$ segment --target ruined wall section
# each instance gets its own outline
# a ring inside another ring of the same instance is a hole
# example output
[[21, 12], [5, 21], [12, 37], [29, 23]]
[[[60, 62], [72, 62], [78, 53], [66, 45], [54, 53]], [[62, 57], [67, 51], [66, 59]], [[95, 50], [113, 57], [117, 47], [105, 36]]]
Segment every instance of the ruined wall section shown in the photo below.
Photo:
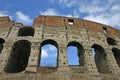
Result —
[[[76, 18], [72, 18], [55, 16], [39, 16], [34, 20], [32, 28], [34, 29], [34, 36], [18, 36], [19, 32], [19, 30], [25, 27], [32, 27], [30, 26], [24, 26], [20, 24], [15, 24], [7, 18], [4, 20], [0, 18], [1, 23], [6, 22], [4, 25], [0, 26], [1, 37], [5, 39], [5, 42], [4, 47], [0, 55], [0, 70], [1, 74], [0, 79], [5, 80], [9, 79], [10, 76], [13, 80], [15, 80], [22, 77], [25, 78], [21, 80], [29, 80], [27, 79], [34, 80], [40, 80], [38, 79], [45, 80], [80, 80], [78, 79], [85, 80], [106, 80], [113, 79], [119, 80], [119, 78], [118, 74], [120, 73], [120, 69], [118, 66], [111, 50], [112, 50], [113, 47], [120, 49], [120, 31], [105, 25], [101, 24]], [[4, 69], [9, 59], [11, 50], [14, 43], [20, 40], [26, 40], [31, 42], [31, 51], [26, 69], [24, 71], [17, 73], [12, 74], [4, 72]], [[46, 40], [53, 40], [57, 42], [58, 46], [58, 61], [57, 59], [58, 64], [56, 68], [38, 67], [41, 53], [40, 52], [40, 48], [42, 47], [41, 43]], [[68, 64], [68, 60], [67, 47], [70, 42], [77, 42], [81, 44], [83, 46], [84, 50], [84, 55], [83, 53], [84, 59], [84, 65], [82, 66], [69, 66]], [[98, 72], [94, 59], [92, 56], [92, 50], [91, 48], [93, 44], [97, 44], [104, 48], [107, 56], [106, 60], [108, 61], [107, 65], [109, 70], [109, 74], [102, 74]], [[111, 37], [117, 41], [117, 45], [108, 45], [107, 41], [107, 37]], [[3, 35], [3, 31], [5, 31], [5, 36]], [[104, 33], [104, 28], [106, 29], [105, 31]], [[5, 25], [8, 24], [7, 26]], [[6, 75], [7, 77], [4, 76]]]
[[7, 17], [0, 17], [0, 38], [6, 39], [6, 38], [9, 34], [9, 32], [14, 23], [14, 22], [10, 20], [10, 18], [6, 16]]
[[[10, 18], [6, 16], [7, 17], [0, 17], [0, 39], [5, 41], [3, 46], [5, 47], [7, 45], [6, 42], [7, 38], [9, 35], [11, 31], [11, 29], [14, 24], [14, 22], [10, 20]], [[3, 48], [3, 51], [2, 49], [0, 56], [1, 54], [0, 59], [0, 70], [2, 70], [3, 66], [4, 65], [6, 61], [5, 57], [6, 55], [6, 51], [4, 51], [8, 49], [8, 47], [5, 48]]]
[[[42, 25], [44, 26], [43, 29], [43, 40], [49, 39], [53, 39], [58, 43], [60, 47], [59, 48], [59, 59], [61, 59], [57, 61], [59, 62], [59, 66], [61, 66], [62, 67], [58, 67], [58, 71], [62, 73], [64, 72], [61, 71], [66, 71], [66, 73], [64, 73], [67, 77], [67, 78], [71, 78], [70, 77], [70, 74], [67, 74], [67, 70], [69, 72], [73, 70], [76, 71], [76, 70], [80, 70], [80, 71], [85, 69], [85, 70], [89, 71], [89, 73], [93, 75], [99, 74], [96, 67], [94, 60], [91, 53], [92, 52], [91, 47], [92, 45], [97, 44], [101, 46], [105, 49], [106, 54], [108, 55], [106, 59], [107, 59], [108, 63], [107, 64], [109, 67], [110, 73], [118, 74], [120, 70], [119, 69], [118, 65], [117, 65], [112, 52], [111, 49], [115, 46], [108, 45], [107, 41], [106, 41], [108, 36], [115, 39], [118, 42], [116, 43], [119, 44], [120, 39], [118, 34], [120, 33], [119, 30], [114, 29], [110, 27], [110, 29], [108, 26], [104, 25], [89, 21], [77, 19], [75, 18], [58, 17], [48, 16], [39, 16], [34, 22], [33, 26], [39, 25], [38, 26]], [[85, 61], [84, 66], [80, 68], [76, 67], [70, 67], [68, 68], [69, 65], [67, 64], [64, 65], [63, 63], [67, 63], [67, 51], [64, 49], [67, 49], [63, 46], [67, 46], [68, 43], [74, 41], [75, 41], [80, 43], [85, 49], [85, 55], [84, 53]], [[71, 19], [73, 20], [73, 24], [69, 24], [69, 19]], [[47, 74], [50, 76], [57, 74], [57, 72], [56, 74], [57, 69], [54, 74]], [[106, 32], [105, 33], [103, 27], [107, 28]], [[79, 75], [73, 73], [75, 77], [76, 76], [77, 77]], [[117, 45], [117, 49], [118, 48], [120, 47]], [[114, 32], [114, 34], [110, 33], [113, 32]], [[46, 76], [45, 79], [47, 79]], [[41, 74], [42, 76], [42, 71]], [[59, 73], [58, 75], [60, 76]], [[66, 43], [67, 41], [67, 45]], [[47, 71], [46, 69], [45, 71]], [[61, 53], [62, 52], [64, 53]]]

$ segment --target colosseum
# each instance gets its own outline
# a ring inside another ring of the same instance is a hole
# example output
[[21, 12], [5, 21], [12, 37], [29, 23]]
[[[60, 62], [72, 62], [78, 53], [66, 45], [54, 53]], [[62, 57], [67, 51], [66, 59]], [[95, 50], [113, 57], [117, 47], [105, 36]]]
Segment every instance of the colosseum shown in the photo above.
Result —
[[[16, 23], [6, 16], [4, 17], [0, 17], [0, 80], [120, 80], [120, 30], [110, 27], [110, 26], [94, 22], [81, 19], [77, 18], [66, 17], [54, 16], [44, 16], [42, 15], [35, 18], [32, 26], [25, 26], [20, 23]], [[51, 66], [40, 66], [41, 54], [41, 47], [45, 45], [50, 44], [54, 45], [57, 49], [57, 54], [56, 65], [55, 67]], [[79, 65], [69, 65], [68, 62], [68, 54], [67, 50], [69, 46], [73, 46], [77, 47], [77, 49]], [[92, 54], [92, 49], [94, 49], [95, 54], [93, 58]]]

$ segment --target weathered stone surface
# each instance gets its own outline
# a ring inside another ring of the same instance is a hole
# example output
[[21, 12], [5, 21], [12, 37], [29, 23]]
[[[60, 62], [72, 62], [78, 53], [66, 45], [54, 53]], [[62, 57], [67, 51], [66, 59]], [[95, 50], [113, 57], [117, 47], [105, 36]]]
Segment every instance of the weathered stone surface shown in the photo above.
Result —
[[[32, 26], [25, 26], [20, 23], [16, 23], [16, 24], [7, 17], [0, 17], [0, 70], [0, 80], [120, 80], [120, 30], [115, 29], [106, 25], [101, 24], [85, 20], [83, 20], [76, 18], [65, 17], [53, 16], [37, 16], [39, 17], [35, 18]], [[57, 67], [41, 67], [39, 66], [39, 62], [41, 54], [40, 50], [42, 46], [47, 43], [48, 45], [49, 43], [55, 45], [58, 49], [57, 63]], [[78, 47], [78, 51], [79, 61], [82, 62], [81, 64], [76, 66], [72, 66], [68, 64], [68, 58], [67, 47], [70, 45], [76, 46]], [[108, 44], [108, 40], [107, 42], [108, 37], [115, 40], [109, 40], [109, 42], [115, 41], [116, 43], [113, 45]], [[93, 59], [92, 54], [92, 48], [94, 48], [96, 53], [95, 57]], [[25, 47], [26, 46], [30, 47], [26, 49], [21, 49]], [[23, 29], [19, 35], [19, 30], [20, 30]], [[17, 42], [19, 44], [14, 44]], [[13, 71], [8, 71], [11, 69]], [[25, 54], [25, 53], [29, 53], [30, 54]], [[24, 30], [25, 27], [25, 32]]]

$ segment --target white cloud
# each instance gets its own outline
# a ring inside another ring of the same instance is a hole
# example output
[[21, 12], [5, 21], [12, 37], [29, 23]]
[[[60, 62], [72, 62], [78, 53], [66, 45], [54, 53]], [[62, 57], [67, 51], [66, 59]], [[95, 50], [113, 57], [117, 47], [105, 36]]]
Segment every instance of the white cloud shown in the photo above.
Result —
[[47, 58], [48, 56], [48, 54], [47, 50], [43, 49], [42, 48], [41, 55], [42, 58]]
[[111, 11], [120, 11], [120, 4], [118, 5], [114, 5], [111, 7]]
[[25, 25], [31, 25], [33, 21], [34, 20], [30, 19], [31, 18], [27, 15], [26, 15], [20, 11], [19, 11], [17, 12], [16, 13], [16, 21], [23, 23]]
[[75, 6], [76, 2], [77, 1], [79, 0], [49, 0], [49, 2], [53, 3], [57, 2], [55, 3], [59, 3], [60, 7], [62, 5], [64, 7], [68, 6], [67, 7], [69, 8], [73, 6]]
[[42, 48], [42, 53], [41, 51], [42, 58], [48, 58], [53, 57], [53, 58], [57, 57], [57, 48], [54, 46], [50, 44], [46, 44], [48, 45], [44, 45]]
[[0, 17], [7, 16], [9, 16], [12, 21], [12, 18], [15, 18], [17, 22], [20, 22], [24, 24], [25, 25], [31, 25], [33, 21], [34, 20], [30, 19], [31, 18], [20, 11], [16, 12], [16, 15], [10, 16], [12, 15], [9, 15], [7, 11], [0, 11]]
[[45, 11], [40, 11], [40, 15], [59, 15], [59, 14], [56, 10], [52, 8], [49, 8]]
[[0, 17], [7, 16], [8, 16], [7, 12], [5, 11], [0, 11]]
[[55, 52], [57, 51], [57, 48], [56, 47], [52, 45], [48, 45], [48, 48], [46, 48], [50, 51]]
[[74, 10], [74, 17], [79, 18], [79, 14], [78, 10]]
[[105, 24], [109, 24], [108, 18], [107, 20], [103, 15], [97, 16], [91, 15], [87, 15], [89, 16], [84, 17], [84, 19], [89, 20], [96, 22], [102, 23]]
[[116, 3], [120, 4], [119, 1], [120, 3], [120, 0], [107, 0], [109, 4], [111, 4]]
[[118, 29], [118, 28], [120, 29], [118, 26], [120, 26], [120, 17], [119, 19], [120, 15], [120, 0], [106, 0], [102, 1], [98, 0], [100, 1], [96, 0], [92, 0], [90, 3], [88, 0], [86, 0], [80, 3], [79, 4], [79, 10], [81, 14], [85, 14], [83, 13], [88, 14], [82, 18], [93, 21], [104, 24], [109, 25], [113, 27]]
[[92, 0], [90, 3], [89, 0], [84, 0], [86, 1], [82, 1], [81, 3], [78, 3], [79, 8], [78, 6], [80, 12], [82, 13], [86, 13], [90, 14], [103, 12], [104, 11], [108, 9], [109, 7], [108, 3], [107, 5], [104, 4], [108, 2], [105, 1], [101, 2], [101, 1]]
[[78, 17], [78, 13], [74, 10], [74, 14], [72, 15], [73, 14], [69, 14], [63, 15], [58, 12], [58, 11], [53, 8], [49, 8], [45, 11], [40, 11], [40, 15], [47, 15], [60, 16], [73, 17]]
[[59, 1], [61, 4], [66, 6], [70, 8], [70, 7], [74, 6], [77, 0], [59, 0]]
[[78, 19], [79, 15], [79, 12], [76, 10], [74, 10], [73, 15], [71, 14], [67, 14], [63, 15], [61, 14], [56, 10], [52, 8], [50, 8], [45, 11], [40, 11], [40, 15], [49, 15], [60, 16], [73, 17], [77, 17]]
[[66, 15], [62, 15], [68, 17], [74, 17], [70, 14]]
[[[71, 14], [71, 13], [67, 15], [63, 15], [63, 16], [72, 17], [81, 17], [81, 15], [84, 15], [84, 17], [82, 16], [83, 19], [85, 19], [93, 21], [104, 24], [112, 26], [116, 28], [118, 28], [119, 25], [120, 27], [120, 17], [119, 19], [120, 15], [120, 0], [90, 0], [92, 1], [86, 0], [82, 0], [84, 1], [78, 0], [56, 0], [60, 3], [57, 4], [63, 5], [62, 6], [70, 8], [68, 9], [73, 8], [73, 14]], [[54, 0], [53, 0], [54, 2], [56, 1]]]
[[120, 27], [117, 26], [120, 26], [120, 20], [119, 16], [120, 18], [120, 13], [112, 14], [102, 13], [104, 14], [96, 15], [89, 15], [83, 18], [85, 19], [93, 21], [104, 24], [112, 26], [115, 28], [120, 29]]
[[95, 51], [93, 47], [92, 50], [92, 57], [95, 57]]
[[[119, 26], [119, 30], [120, 28], [120, 13], [116, 13], [118, 14], [113, 14], [110, 18], [111, 22], [109, 24], [113, 26]], [[109, 18], [108, 17], [108, 19], [109, 19]]]
[[57, 59], [57, 52], [55, 52], [52, 56], [52, 57], [56, 57]]
[[9, 18], [12, 19], [12, 16], [8, 15], [8, 12], [6, 11], [0, 11], [0, 17], [7, 16], [11, 17]]

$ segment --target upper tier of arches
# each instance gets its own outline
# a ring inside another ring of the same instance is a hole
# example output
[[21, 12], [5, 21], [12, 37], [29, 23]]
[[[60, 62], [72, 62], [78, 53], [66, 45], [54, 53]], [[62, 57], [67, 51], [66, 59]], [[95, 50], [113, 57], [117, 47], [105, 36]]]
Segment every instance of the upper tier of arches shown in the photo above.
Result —
[[[103, 24], [87, 20], [85, 20], [77, 18], [70, 17], [54, 16], [41, 16], [43, 15], [36, 17], [33, 22], [33, 25], [29, 27], [45, 26], [43, 27], [47, 26], [52, 27], [58, 27], [73, 28], [83, 28], [87, 30], [87, 31], [100, 32], [110, 36], [116, 36], [120, 37], [120, 32], [119, 30]], [[6, 27], [4, 28], [9, 27], [23, 27], [25, 26], [19, 23], [15, 23], [11, 20], [10, 19], [8, 16], [3, 16], [5, 17], [0, 17], [0, 27]], [[7, 21], [7, 25], [6, 23]]]

